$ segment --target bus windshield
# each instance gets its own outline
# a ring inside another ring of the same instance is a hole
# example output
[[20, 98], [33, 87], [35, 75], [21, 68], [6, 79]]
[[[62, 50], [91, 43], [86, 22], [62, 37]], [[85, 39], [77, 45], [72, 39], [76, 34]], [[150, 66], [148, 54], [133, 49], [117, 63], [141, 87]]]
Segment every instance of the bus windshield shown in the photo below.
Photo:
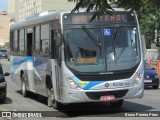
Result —
[[138, 33], [135, 26], [126, 26], [110, 27], [88, 28], [84, 26], [81, 27], [83, 28], [69, 28], [64, 31], [66, 62], [67, 66], [79, 72], [105, 72], [114, 71], [125, 70], [130, 69], [137, 65], [140, 61], [140, 54], [138, 37]]

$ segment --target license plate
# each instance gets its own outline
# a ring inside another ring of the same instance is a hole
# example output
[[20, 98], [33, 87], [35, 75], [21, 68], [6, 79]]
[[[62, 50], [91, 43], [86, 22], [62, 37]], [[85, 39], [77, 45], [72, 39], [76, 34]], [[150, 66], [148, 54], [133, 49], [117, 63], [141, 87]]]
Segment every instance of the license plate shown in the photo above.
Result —
[[113, 95], [109, 95], [111, 96], [102, 96], [101, 95], [100, 100], [105, 101], [110, 101], [115, 100], [115, 96]]
[[114, 84], [113, 82], [113, 87], [129, 87], [130, 86], [130, 82], [115, 82]]
[[151, 80], [144, 80], [145, 83], [151, 83], [153, 81]]

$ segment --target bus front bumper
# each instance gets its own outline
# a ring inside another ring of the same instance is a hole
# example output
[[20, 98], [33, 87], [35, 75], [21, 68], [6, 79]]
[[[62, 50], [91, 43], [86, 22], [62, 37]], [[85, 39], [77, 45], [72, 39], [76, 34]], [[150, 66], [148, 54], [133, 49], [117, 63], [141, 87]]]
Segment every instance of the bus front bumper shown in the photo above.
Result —
[[[68, 87], [64, 87], [63, 90], [63, 100], [61, 102], [66, 104], [71, 103], [75, 103], [92, 102], [102, 102], [101, 96], [102, 97], [105, 96], [114, 96], [114, 100], [128, 99], [135, 98], [142, 98], [144, 93], [144, 88], [142, 84], [139, 84], [139, 85], [132, 87], [121, 88], [113, 89], [94, 90], [75, 90]], [[104, 102], [110, 102], [110, 100], [105, 100], [107, 101], [103, 101]]]

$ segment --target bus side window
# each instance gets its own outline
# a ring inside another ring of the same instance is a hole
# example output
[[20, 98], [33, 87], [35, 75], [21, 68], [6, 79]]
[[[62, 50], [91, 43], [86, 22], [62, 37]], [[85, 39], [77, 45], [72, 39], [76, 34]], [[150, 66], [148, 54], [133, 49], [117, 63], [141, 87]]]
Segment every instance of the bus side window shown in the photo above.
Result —
[[13, 40], [13, 53], [17, 53], [18, 51], [18, 31], [14, 31]]
[[41, 47], [40, 43], [41, 39], [40, 41], [40, 26], [36, 26], [35, 31], [35, 41], [34, 45], [35, 43], [34, 47], [35, 45], [35, 50], [34, 51], [36, 55], [39, 55], [40, 51], [40, 45]]
[[54, 60], [55, 58], [55, 52], [56, 54], [55, 50], [56, 48], [54, 36], [54, 30], [51, 30], [51, 56]]
[[42, 51], [40, 51], [44, 54], [49, 54], [49, 40], [42, 40]]
[[49, 24], [43, 24], [45, 25], [41, 25], [41, 35], [40, 39], [41, 39], [40, 43], [41, 53], [42, 54], [48, 55], [49, 53]]
[[49, 48], [47, 46], [45, 49], [45, 54], [49, 54]]

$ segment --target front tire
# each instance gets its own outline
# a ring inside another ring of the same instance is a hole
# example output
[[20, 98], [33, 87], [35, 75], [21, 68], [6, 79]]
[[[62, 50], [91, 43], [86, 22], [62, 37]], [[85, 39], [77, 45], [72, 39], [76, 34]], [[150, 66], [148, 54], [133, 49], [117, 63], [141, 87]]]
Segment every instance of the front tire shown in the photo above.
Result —
[[62, 106], [62, 104], [57, 101], [56, 101], [54, 93], [54, 91], [51, 80], [50, 78], [47, 78], [47, 82], [48, 80], [47, 85], [47, 91], [48, 95], [47, 99], [47, 103], [49, 107], [53, 106], [54, 109], [59, 110]]
[[57, 110], [60, 110], [62, 108], [62, 104], [55, 100], [53, 100], [53, 108]]
[[118, 100], [116, 101], [110, 102], [112, 108], [113, 107], [121, 107], [124, 101], [125, 100]]
[[52, 97], [53, 97], [52, 93], [52, 89], [50, 88], [49, 87], [47, 91], [48, 93], [47, 104], [49, 107], [53, 106], [53, 102]]

